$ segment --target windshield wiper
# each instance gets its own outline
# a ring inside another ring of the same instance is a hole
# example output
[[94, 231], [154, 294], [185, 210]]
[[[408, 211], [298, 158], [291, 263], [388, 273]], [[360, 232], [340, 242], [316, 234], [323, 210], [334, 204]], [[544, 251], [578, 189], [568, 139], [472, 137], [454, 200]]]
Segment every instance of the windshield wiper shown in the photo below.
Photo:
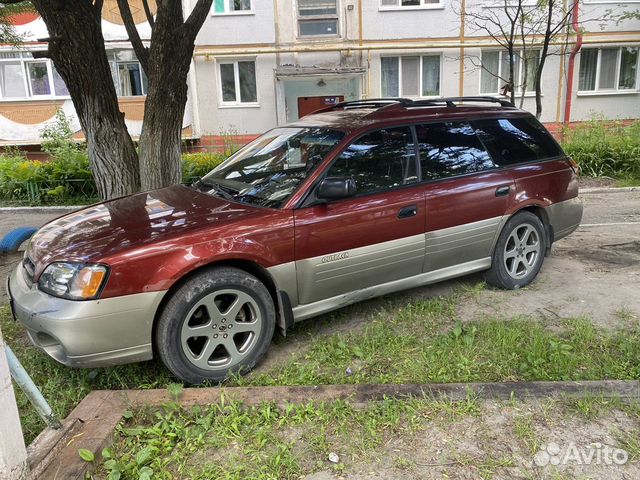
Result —
[[210, 191], [213, 190], [217, 194], [226, 199], [234, 201], [235, 197], [220, 185], [215, 183], [210, 182], [206, 182], [200, 179], [193, 185], [199, 190], [201, 191], [205, 190], [201, 187], [205, 187], [206, 191]]

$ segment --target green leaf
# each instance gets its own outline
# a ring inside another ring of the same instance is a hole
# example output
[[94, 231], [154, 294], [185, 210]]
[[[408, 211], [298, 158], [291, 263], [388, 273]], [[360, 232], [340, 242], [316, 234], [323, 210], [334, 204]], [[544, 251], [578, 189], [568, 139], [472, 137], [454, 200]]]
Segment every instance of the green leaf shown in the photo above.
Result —
[[109, 474], [107, 478], [107, 480], [119, 480], [121, 476], [121, 472], [118, 470], [112, 470]]
[[112, 452], [110, 448], [104, 448], [101, 453], [102, 457], [105, 459], [111, 459], [113, 456]]
[[151, 480], [153, 474], [153, 470], [149, 467], [146, 466], [141, 469], [140, 468], [139, 476], [139, 480]]
[[86, 449], [79, 449], [78, 451], [80, 458], [86, 462], [93, 462], [95, 458], [93, 452], [90, 451]]
[[177, 399], [180, 395], [181, 394], [183, 389], [183, 385], [175, 383], [174, 383], [167, 385], [167, 390], [169, 394], [173, 399]]
[[141, 450], [135, 455], [135, 460], [138, 465], [143, 465], [149, 461], [152, 458], [154, 451], [152, 447], [146, 447]]

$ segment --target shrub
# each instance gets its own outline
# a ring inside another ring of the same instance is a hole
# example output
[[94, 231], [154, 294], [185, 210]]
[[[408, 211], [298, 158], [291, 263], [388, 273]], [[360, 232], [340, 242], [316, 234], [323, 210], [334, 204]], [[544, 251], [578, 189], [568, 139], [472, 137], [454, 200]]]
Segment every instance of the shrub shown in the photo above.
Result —
[[640, 178], [640, 120], [626, 126], [618, 122], [605, 122], [600, 119], [593, 120], [570, 130], [565, 131], [564, 136], [563, 149], [579, 164], [584, 175], [595, 177], [607, 176], [616, 178], [631, 177]]
[[[11, 203], [51, 204], [56, 203], [85, 203], [97, 200], [97, 191], [90, 168], [86, 151], [82, 146], [58, 145], [50, 153], [51, 157], [49, 161], [28, 160], [24, 156], [0, 154], [0, 202]], [[224, 159], [224, 155], [217, 153], [193, 153], [182, 155], [183, 182], [190, 183], [201, 177], [220, 164]]]
[[195, 180], [203, 176], [224, 161], [226, 157], [221, 153], [201, 152], [199, 153], [186, 153], [182, 155], [182, 160], [183, 182], [187, 183]]

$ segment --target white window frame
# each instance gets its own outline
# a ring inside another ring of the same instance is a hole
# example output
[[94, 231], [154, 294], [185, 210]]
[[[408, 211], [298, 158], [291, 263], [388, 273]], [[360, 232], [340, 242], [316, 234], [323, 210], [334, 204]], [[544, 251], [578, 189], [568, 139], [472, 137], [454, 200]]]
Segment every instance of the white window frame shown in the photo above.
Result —
[[615, 5], [634, 3], [640, 3], [640, 0], [625, 0], [622, 2], [618, 0], [583, 0], [585, 5], [586, 4], [590, 5], [607, 4], [617, 4]]
[[[594, 90], [578, 90], [577, 95], [583, 96], [636, 94], [640, 92], [640, 45], [623, 45], [621, 46], [604, 46], [583, 48], [582, 50], [591, 49], [597, 49], [598, 53], [597, 56], [595, 78], [595, 85]], [[636, 72], [635, 87], [631, 89], [620, 89], [619, 84], [621, 69], [622, 48], [634, 48], [638, 51], [636, 67]], [[616, 65], [616, 73], [615, 77], [614, 88], [602, 89], [599, 86], [600, 80], [601, 58], [603, 49], [609, 49], [612, 48], [617, 48]], [[581, 63], [578, 67], [578, 87], [579, 85], [579, 74], [581, 67]]]
[[401, 0], [397, 0], [397, 5], [383, 5], [382, 0], [378, 0], [379, 11], [400, 11], [423, 10], [440, 9], [444, 9], [444, 5], [442, 0], [435, 3], [429, 3], [425, 0], [420, 0], [420, 5], [404, 6], [401, 5]]
[[[340, 8], [341, 10], [340, 0], [336, 0], [336, 15], [325, 15], [303, 16], [300, 15], [299, 4], [297, 0], [294, 3], [297, 22], [296, 29], [297, 27], [297, 37], [303, 39], [312, 39], [333, 38], [340, 37], [341, 28], [340, 21]], [[309, 23], [315, 21], [336, 21], [336, 34], [301, 35], [301, 23]]]
[[227, 0], [225, 0], [224, 5], [224, 12], [215, 12], [215, 0], [213, 1], [211, 8], [211, 16], [226, 16], [249, 15], [255, 15], [254, 2], [258, 1], [260, 0], [250, 0], [250, 10], [229, 10], [228, 7]]
[[[145, 87], [144, 76], [145, 74], [143, 70], [142, 66], [138, 60], [110, 60], [115, 64], [116, 80], [116, 91], [118, 98], [143, 98], [147, 96], [147, 91]], [[138, 64], [139, 70], [141, 77], [141, 85], [142, 95], [122, 95], [119, 91], [121, 83], [119, 64]]]
[[[505, 8], [504, 0], [488, 0], [482, 2], [482, 8]], [[536, 2], [531, 0], [522, 2], [522, 7], [532, 7], [536, 6]], [[518, 0], [510, 0], [512, 1], [507, 3], [507, 7], [511, 7], [518, 8]]]
[[[442, 85], [443, 57], [442, 53], [419, 53], [417, 54], [391, 55], [384, 55], [379, 58], [398, 58], [399, 75], [398, 79], [399, 85], [398, 97], [424, 99], [434, 99], [442, 97]], [[418, 76], [419, 96], [402, 94], [402, 57], [417, 57], [420, 59], [418, 69]], [[423, 86], [423, 57], [439, 57], [439, 91], [437, 95], [422, 96]], [[382, 96], [382, 67], [380, 73], [380, 91]]]
[[[498, 78], [498, 92], [482, 92], [482, 73], [486, 71], [481, 65], [480, 70], [478, 89], [479, 95], [500, 95], [502, 94], [500, 86], [500, 82], [504, 82], [502, 72], [502, 56], [508, 54], [507, 49], [483, 49], [481, 52], [480, 61], [482, 65], [482, 53], [487, 52], [498, 52], [499, 54], [498, 66], [499, 70], [497, 78]], [[515, 79], [517, 86], [515, 91], [515, 95], [522, 95], [521, 84], [522, 86], [522, 77], [524, 70], [524, 59], [520, 53], [522, 49], [514, 49], [514, 53], [518, 54], [518, 56], [520, 63], [518, 69], [518, 78]], [[535, 95], [535, 85], [528, 85], [529, 90], [524, 91], [526, 97]], [[539, 62], [541, 57], [541, 49], [534, 49], [538, 51], [538, 56]], [[489, 75], [490, 74], [487, 70], [485, 74]]]
[[[21, 97], [5, 97], [3, 92], [0, 91], [0, 102], [5, 102], [29, 100], [58, 99], [68, 99], [71, 97], [67, 94], [63, 95], [57, 95], [55, 91], [55, 86], [53, 76], [53, 65], [50, 59], [37, 59], [27, 55], [31, 52], [4, 52], [9, 53], [17, 53], [18, 56], [11, 58], [0, 58], [0, 63], [19, 63], [22, 73], [24, 88], [26, 95]], [[28, 63], [45, 63], [47, 68], [47, 76], [51, 94], [33, 95], [29, 78]]]
[[[260, 106], [260, 100], [258, 82], [258, 63], [256, 57], [250, 57], [248, 58], [235, 58], [232, 60], [218, 60], [216, 66], [216, 71], [218, 87], [218, 96], [219, 108], [254, 108]], [[253, 62], [255, 66], [256, 98], [256, 102], [242, 102], [241, 99], [240, 88], [239, 69], [238, 62]], [[234, 101], [227, 101], [223, 100], [222, 78], [221, 71], [221, 65], [228, 65], [231, 64], [234, 66], [234, 77], [236, 100]]]

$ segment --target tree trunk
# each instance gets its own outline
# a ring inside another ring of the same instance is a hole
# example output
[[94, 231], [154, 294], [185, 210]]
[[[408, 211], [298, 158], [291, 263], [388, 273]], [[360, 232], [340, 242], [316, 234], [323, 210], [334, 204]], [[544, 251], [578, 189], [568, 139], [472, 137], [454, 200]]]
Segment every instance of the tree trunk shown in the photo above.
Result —
[[185, 26], [182, 20], [182, 7], [180, 1], [168, 1], [157, 13], [151, 39], [148, 64], [149, 89], [145, 105], [144, 119], [140, 141], [140, 168], [142, 188], [146, 190], [160, 188], [181, 182], [182, 177], [181, 160], [181, 141], [182, 125], [187, 97], [187, 79], [194, 47], [194, 35]]
[[127, 130], [123, 115], [119, 110], [116, 93], [106, 55], [100, 21], [101, 17], [101, 2], [96, 2], [97, 7], [86, 1], [44, 0], [33, 0], [33, 4], [45, 22], [50, 36], [47, 55], [52, 60], [56, 69], [66, 84], [86, 137], [90, 163], [100, 196], [105, 199], [126, 195], [139, 190], [138, 160], [134, 145]]

